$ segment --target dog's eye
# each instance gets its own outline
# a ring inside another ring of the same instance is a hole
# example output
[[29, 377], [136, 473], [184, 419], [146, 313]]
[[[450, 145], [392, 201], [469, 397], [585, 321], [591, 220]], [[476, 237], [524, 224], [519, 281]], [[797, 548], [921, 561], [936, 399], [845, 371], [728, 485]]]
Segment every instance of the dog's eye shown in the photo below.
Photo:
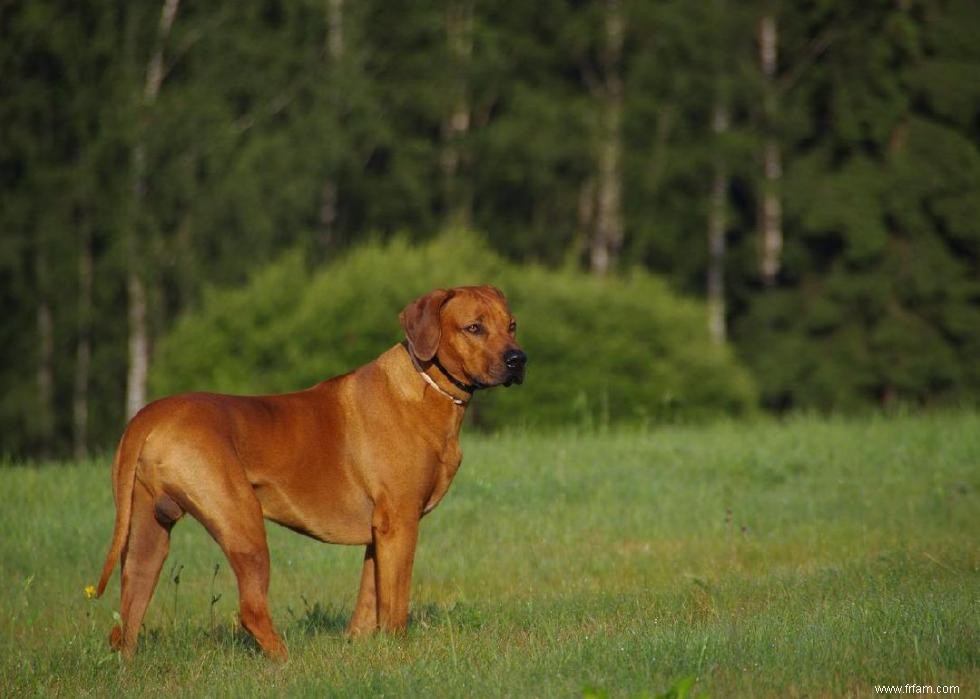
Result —
[[482, 326], [478, 323], [473, 323], [464, 327], [465, 331], [472, 334], [477, 335], [482, 332]]
[[514, 334], [515, 333], [517, 329], [517, 325], [516, 321], [512, 321], [510, 324], [509, 329], [509, 333]]

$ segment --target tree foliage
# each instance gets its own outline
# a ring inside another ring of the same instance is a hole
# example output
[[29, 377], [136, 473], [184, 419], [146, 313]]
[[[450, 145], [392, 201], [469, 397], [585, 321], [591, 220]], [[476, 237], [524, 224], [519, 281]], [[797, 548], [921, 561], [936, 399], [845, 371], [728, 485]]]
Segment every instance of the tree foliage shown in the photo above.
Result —
[[[485, 234], [504, 265], [528, 264], [527, 284], [580, 285], [588, 297], [605, 293], [572, 273], [588, 267], [604, 186], [623, 230], [615, 271], [628, 286], [634, 268], [661, 277], [675, 293], [702, 298], [709, 261], [707, 232], [710, 211], [724, 216], [723, 302], [730, 346], [752, 372], [765, 408], [848, 410], [893, 404], [977, 403], [980, 382], [980, 51], [976, 37], [980, 6], [970, 0], [813, 1], [549, 0], [534, 2], [361, 0], [180, 3], [174, 23], [161, 42], [158, 28], [164, 0], [15, 0], [0, 5], [0, 337], [0, 450], [21, 455], [66, 452], [72, 443], [106, 447], [123, 421], [133, 274], [144, 280], [152, 358], [185, 308], [200, 308], [207, 290], [262, 278], [259, 268], [293, 249], [310, 265], [330, 263], [366, 241], [399, 238], [407, 251], [459, 223]], [[778, 274], [761, 274], [762, 195], [774, 196], [781, 208]], [[763, 16], [778, 30], [776, 63], [767, 74], [760, 65], [759, 25]], [[621, 377], [577, 375], [590, 404]], [[150, 104], [143, 97], [156, 48], [162, 57], [159, 92]], [[621, 22], [622, 42], [610, 42], [610, 17]], [[380, 291], [365, 303], [402, 304]], [[713, 125], [721, 104], [728, 119], [724, 129]], [[763, 155], [778, 147], [775, 170]]]

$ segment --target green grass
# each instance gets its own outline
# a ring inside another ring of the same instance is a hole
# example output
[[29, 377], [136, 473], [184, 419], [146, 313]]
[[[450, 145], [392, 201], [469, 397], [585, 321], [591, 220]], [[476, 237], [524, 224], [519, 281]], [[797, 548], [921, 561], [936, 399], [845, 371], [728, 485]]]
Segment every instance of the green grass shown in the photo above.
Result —
[[[716, 696], [873, 696], [875, 684], [960, 685], [962, 696], [977, 696], [980, 682], [980, 414], [967, 413], [852, 421], [797, 418], [789, 421], [584, 434], [521, 434], [465, 437], [463, 467], [445, 501], [423, 524], [413, 586], [413, 614], [408, 637], [346, 641], [341, 632], [355, 600], [361, 549], [322, 545], [269, 524], [273, 566], [271, 609], [292, 653], [285, 666], [265, 660], [237, 627], [235, 582], [219, 550], [195, 521], [182, 522], [174, 531], [172, 551], [146, 619], [140, 651], [133, 663], [122, 665], [105, 643], [118, 599], [118, 574], [102, 600], [85, 600], [83, 587], [96, 581], [113, 522], [107, 459], [78, 465], [0, 468], [0, 695], [87, 695], [581, 696], [590, 691], [617, 696], [657, 696], [684, 678], [695, 677], [694, 694]], [[181, 565], [179, 586], [168, 574]]]

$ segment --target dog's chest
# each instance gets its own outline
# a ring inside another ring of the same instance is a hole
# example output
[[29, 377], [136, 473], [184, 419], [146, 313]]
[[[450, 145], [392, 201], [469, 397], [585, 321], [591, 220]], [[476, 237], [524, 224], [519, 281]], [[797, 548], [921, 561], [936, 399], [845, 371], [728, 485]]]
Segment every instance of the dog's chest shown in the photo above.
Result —
[[461, 464], [462, 454], [458, 441], [454, 439], [449, 441], [437, 459], [435, 466], [435, 476], [430, 494], [423, 509], [423, 514], [426, 514], [436, 507], [447, 492], [452, 481]]

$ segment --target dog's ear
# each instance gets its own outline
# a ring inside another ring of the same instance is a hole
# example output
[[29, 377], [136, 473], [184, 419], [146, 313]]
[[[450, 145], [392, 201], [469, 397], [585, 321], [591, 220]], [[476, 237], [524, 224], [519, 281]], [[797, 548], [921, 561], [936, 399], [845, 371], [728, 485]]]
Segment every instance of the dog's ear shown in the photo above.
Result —
[[442, 307], [453, 295], [453, 290], [437, 289], [417, 299], [402, 310], [399, 316], [400, 323], [405, 332], [411, 352], [421, 361], [430, 361], [436, 354], [441, 337], [440, 315]]

